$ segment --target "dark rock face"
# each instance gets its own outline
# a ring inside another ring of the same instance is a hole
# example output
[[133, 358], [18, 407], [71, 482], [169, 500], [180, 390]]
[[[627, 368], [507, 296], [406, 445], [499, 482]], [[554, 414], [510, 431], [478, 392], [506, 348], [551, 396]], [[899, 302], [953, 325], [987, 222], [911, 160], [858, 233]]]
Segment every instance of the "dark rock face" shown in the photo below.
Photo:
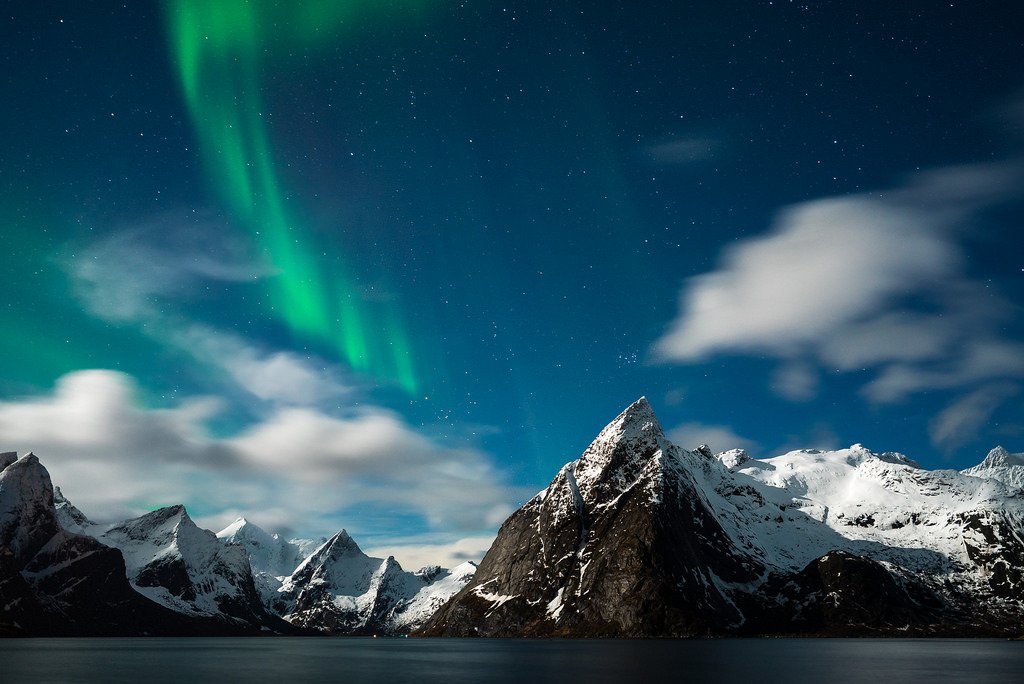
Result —
[[427, 635], [536, 636], [559, 635], [590, 636], [694, 636], [722, 633], [742, 623], [743, 617], [723, 590], [726, 583], [755, 581], [764, 570], [758, 562], [737, 549], [709, 510], [663, 435], [647, 401], [641, 398], [607, 427], [578, 461], [565, 466], [550, 486], [507, 520], [472, 581], [422, 631]]
[[1015, 601], [1024, 601], [1024, 543], [1005, 516], [986, 511], [965, 516], [963, 523], [964, 546], [971, 561], [985, 570], [991, 590], [998, 597]]
[[901, 633], [905, 636], [926, 636], [931, 634], [956, 632], [941, 600], [927, 588], [919, 585], [906, 586], [877, 561], [842, 550], [834, 550], [810, 563], [798, 574], [773, 576], [764, 583], [757, 594], [741, 599], [749, 619], [740, 632], [751, 635], [780, 633], [850, 636], [883, 635]]

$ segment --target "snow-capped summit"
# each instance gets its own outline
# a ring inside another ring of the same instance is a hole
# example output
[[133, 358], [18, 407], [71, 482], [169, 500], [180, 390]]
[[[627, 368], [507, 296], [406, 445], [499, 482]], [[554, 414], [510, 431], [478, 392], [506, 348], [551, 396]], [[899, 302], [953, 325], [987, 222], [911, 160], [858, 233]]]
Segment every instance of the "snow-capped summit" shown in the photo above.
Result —
[[78, 534], [87, 534], [97, 524], [92, 521], [81, 511], [70, 502], [63, 494], [60, 487], [55, 486], [53, 491], [57, 518], [59, 523], [64, 530]]
[[224, 544], [236, 543], [242, 546], [248, 555], [256, 586], [265, 605], [270, 608], [283, 582], [315, 548], [309, 540], [286, 540], [277, 534], [271, 534], [243, 517], [239, 518], [216, 534], [217, 538]]
[[587, 502], [607, 490], [621, 491], [636, 479], [655, 457], [659, 455], [668, 443], [661, 426], [646, 398], [641, 397], [623, 411], [603, 429], [574, 464], [571, 470], [572, 486]]
[[989, 452], [983, 461], [977, 465], [961, 471], [965, 474], [976, 477], [996, 480], [1017, 491], [1024, 491], [1024, 453], [1011, 453], [1002, 446], [998, 446]]
[[3, 455], [7, 464], [0, 473], [0, 548], [10, 550], [16, 562], [29, 561], [59, 529], [54, 509], [53, 489], [48, 472], [32, 452], [19, 459], [11, 461], [9, 452]]
[[190, 615], [221, 617], [255, 625], [263, 623], [267, 616], [256, 590], [245, 550], [238, 544], [223, 545], [212, 532], [199, 528], [191, 519], [183, 505], [173, 505], [112, 526], [97, 537], [100, 541], [121, 551], [124, 556], [129, 580], [138, 591], [152, 600], [173, 610]]
[[420, 626], [444, 603], [469, 581], [475, 569], [473, 564], [459, 566], [458, 571], [451, 572], [434, 566], [415, 573], [404, 571], [392, 555], [385, 559], [368, 557], [345, 530], [341, 530], [306, 559], [282, 585], [273, 604], [275, 610], [293, 624], [340, 634], [403, 633]]
[[984, 460], [977, 467], [991, 468], [995, 467], [1024, 466], [1024, 453], [1013, 454], [1001, 446], [997, 446], [989, 452]]

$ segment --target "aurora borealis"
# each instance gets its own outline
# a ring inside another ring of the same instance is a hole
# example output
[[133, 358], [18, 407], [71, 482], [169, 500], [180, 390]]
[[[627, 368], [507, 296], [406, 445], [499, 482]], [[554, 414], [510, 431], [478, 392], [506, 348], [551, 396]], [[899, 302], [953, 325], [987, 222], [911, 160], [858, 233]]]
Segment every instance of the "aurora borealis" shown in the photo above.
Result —
[[0, 218], [4, 283], [0, 364], [0, 449], [36, 450], [74, 503], [97, 519], [182, 501], [208, 527], [241, 511], [263, 524], [317, 535], [344, 526], [362, 541], [468, 554], [623, 407], [644, 393], [676, 440], [769, 455], [791, 448], [849, 445], [900, 451], [930, 467], [967, 467], [997, 444], [1024, 451], [1024, 262], [1015, 246], [1022, 216], [1024, 27], [1004, 3], [893, 6], [751, 1], [728, 7], [681, 3], [566, 3], [556, 6], [471, 1], [170, 0], [157, 3], [9, 3], [1, 29], [5, 106], [0, 113]]
[[[409, 393], [417, 392], [416, 375], [399, 307], [389, 305], [384, 313], [370, 312], [356, 291], [346, 265], [345, 244], [322, 245], [288, 208], [288, 193], [278, 177], [261, 95], [261, 63], [287, 50], [320, 47], [324, 42], [345, 41], [344, 22], [357, 22], [380, 11], [381, 5], [369, 2], [310, 2], [297, 8], [238, 0], [212, 3], [193, 0], [166, 2], [168, 33], [184, 97], [211, 180], [236, 221], [247, 228], [267, 259], [278, 269], [278, 276], [268, 281], [270, 309], [300, 338], [332, 346], [341, 358], [354, 369], [384, 379], [395, 379]], [[418, 3], [410, 2], [389, 8], [397, 12], [414, 8]]]

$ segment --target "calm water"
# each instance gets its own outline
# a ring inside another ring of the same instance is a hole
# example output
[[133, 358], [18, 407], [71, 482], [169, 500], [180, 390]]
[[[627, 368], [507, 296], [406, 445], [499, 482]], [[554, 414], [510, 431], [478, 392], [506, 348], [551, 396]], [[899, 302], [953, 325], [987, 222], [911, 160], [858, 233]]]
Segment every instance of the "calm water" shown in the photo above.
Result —
[[245, 639], [153, 638], [149, 639], [56, 639], [0, 640], [0, 682], [174, 682], [227, 681], [427, 683], [543, 682], [652, 681], [742, 681], [753, 684], [772, 682], [935, 682], [939, 681], [1024, 682], [1024, 643], [992, 640], [708, 640], [688, 641], [384, 639], [336, 638], [255, 638]]

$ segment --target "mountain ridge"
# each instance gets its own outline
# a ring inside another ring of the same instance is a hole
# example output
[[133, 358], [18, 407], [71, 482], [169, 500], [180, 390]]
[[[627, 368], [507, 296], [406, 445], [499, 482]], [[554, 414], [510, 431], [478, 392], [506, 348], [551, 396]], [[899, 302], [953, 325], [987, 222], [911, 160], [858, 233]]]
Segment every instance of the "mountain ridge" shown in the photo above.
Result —
[[479, 566], [469, 561], [450, 570], [431, 565], [409, 573], [393, 557], [368, 557], [344, 528], [326, 540], [286, 540], [241, 517], [216, 534], [196, 526], [183, 505], [168, 506], [119, 523], [98, 526], [66, 498], [35, 455], [0, 454], [0, 634], [71, 635], [195, 634], [414, 634], [430, 636], [588, 636], [619, 637], [800, 635], [887, 636], [1019, 636], [1024, 607], [1024, 456], [996, 446], [978, 465], [962, 470], [928, 470], [900, 453], [872, 451], [859, 444], [829, 451], [805, 449], [757, 460], [739, 448], [715, 454], [705, 445], [686, 450], [669, 441], [649, 402], [641, 396], [611, 421], [579, 456], [559, 469], [552, 481], [506, 520]]
[[[416, 573], [405, 572], [391, 556], [385, 560], [368, 558], [344, 530], [319, 545], [313, 540], [283, 540], [240, 518], [216, 535], [195, 525], [182, 504], [167, 506], [126, 521], [105, 525], [95, 524], [54, 487], [44, 466], [31, 452], [20, 459], [12, 451], [0, 454], [0, 611], [0, 635], [69, 636], [196, 635], [405, 633], [416, 627], [469, 580], [475, 567], [450, 570], [432, 566]], [[331, 622], [315, 611], [295, 612], [294, 606], [276, 596], [284, 583], [298, 597], [330, 593], [330, 603], [349, 600], [365, 609], [350, 613], [343, 622]], [[324, 558], [315, 566], [319, 574], [299, 572], [316, 553], [328, 548], [332, 540], [345, 558], [365, 561], [366, 577], [357, 588], [324, 581], [337, 578], [339, 557]], [[343, 592], [358, 589], [357, 595], [349, 597]]]

